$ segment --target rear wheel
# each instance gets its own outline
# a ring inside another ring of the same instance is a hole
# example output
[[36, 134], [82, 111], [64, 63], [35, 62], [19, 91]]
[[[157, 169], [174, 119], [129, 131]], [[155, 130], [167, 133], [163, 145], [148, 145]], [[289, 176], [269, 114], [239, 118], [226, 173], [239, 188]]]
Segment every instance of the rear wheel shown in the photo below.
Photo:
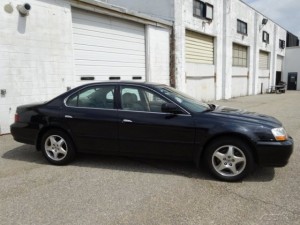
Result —
[[249, 147], [247, 144], [239, 140], [232, 138], [223, 138], [215, 141], [209, 145], [206, 149], [205, 156], [205, 160], [208, 168], [212, 175], [221, 180], [228, 181], [237, 181], [242, 179], [248, 175], [252, 171], [254, 164], [253, 156]]
[[45, 133], [42, 139], [41, 146], [41, 147], [43, 154], [48, 161], [52, 164], [59, 165], [64, 165], [70, 162], [74, 159], [75, 155], [75, 151], [71, 140], [68, 135], [63, 132], [64, 131], [56, 130], [50, 130]]

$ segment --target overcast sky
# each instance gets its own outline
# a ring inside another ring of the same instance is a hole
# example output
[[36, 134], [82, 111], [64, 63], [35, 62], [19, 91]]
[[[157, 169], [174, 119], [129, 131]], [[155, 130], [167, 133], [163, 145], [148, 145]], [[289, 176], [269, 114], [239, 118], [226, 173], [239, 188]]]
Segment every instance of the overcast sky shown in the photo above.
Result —
[[247, 3], [254, 8], [274, 21], [295, 35], [299, 36], [300, 38], [300, 0], [241, 0]]

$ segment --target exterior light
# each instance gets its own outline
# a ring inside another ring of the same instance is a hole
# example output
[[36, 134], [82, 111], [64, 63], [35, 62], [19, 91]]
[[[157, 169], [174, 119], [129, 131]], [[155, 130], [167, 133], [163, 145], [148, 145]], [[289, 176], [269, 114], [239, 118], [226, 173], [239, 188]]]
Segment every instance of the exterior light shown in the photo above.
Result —
[[22, 5], [18, 5], [17, 8], [18, 10], [22, 17], [23, 16], [28, 16], [29, 14], [30, 9], [31, 11], [31, 5], [28, 3], [26, 3]]
[[268, 23], [268, 19], [264, 18], [262, 21], [262, 25], [266, 25]]

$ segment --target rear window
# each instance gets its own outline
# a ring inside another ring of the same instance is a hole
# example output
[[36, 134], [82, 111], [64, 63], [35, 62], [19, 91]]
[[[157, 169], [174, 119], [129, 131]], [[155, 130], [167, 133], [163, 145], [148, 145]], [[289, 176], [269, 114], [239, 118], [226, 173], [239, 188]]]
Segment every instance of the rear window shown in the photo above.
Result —
[[66, 100], [66, 105], [72, 107], [96, 108], [111, 109], [115, 108], [114, 107], [114, 93], [115, 87], [110, 85], [111, 86], [97, 86], [89, 87], [76, 93], [69, 97], [67, 101]]

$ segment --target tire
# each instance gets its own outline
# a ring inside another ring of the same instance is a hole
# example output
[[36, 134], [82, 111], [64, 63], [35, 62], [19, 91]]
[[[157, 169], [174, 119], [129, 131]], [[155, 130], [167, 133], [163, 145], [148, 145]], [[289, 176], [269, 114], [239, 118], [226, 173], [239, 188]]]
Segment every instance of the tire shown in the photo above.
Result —
[[41, 144], [41, 148], [42, 152], [45, 157], [51, 164], [58, 165], [65, 165], [71, 162], [75, 157], [75, 149], [72, 141], [66, 133], [60, 130], [53, 129], [46, 132], [43, 136]]
[[225, 181], [238, 181], [242, 179], [248, 175], [253, 169], [254, 165], [254, 161], [252, 153], [250, 148], [247, 144], [242, 141], [231, 137], [218, 139], [209, 144], [205, 150], [205, 162], [210, 173], [215, 177], [220, 180]]

